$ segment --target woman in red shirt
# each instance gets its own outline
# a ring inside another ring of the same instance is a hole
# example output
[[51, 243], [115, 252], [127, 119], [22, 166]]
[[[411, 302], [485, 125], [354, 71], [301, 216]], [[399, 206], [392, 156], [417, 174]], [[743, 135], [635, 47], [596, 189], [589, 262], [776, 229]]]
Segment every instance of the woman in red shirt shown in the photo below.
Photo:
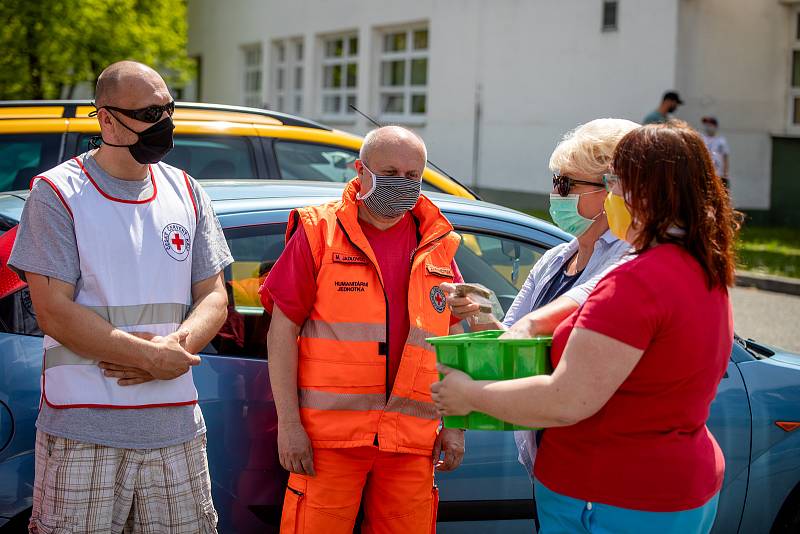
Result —
[[636, 246], [638, 257], [612, 271], [598, 284], [586, 303], [556, 329], [551, 354], [554, 374], [507, 381], [473, 381], [463, 373], [442, 366], [446, 378], [432, 386], [434, 400], [444, 415], [461, 415], [477, 410], [520, 425], [546, 427], [535, 469], [537, 506], [543, 532], [708, 532], [712, 527], [725, 464], [720, 448], [706, 426], [710, 406], [727, 365], [733, 342], [733, 319], [727, 289], [734, 281], [733, 247], [738, 224], [701, 137], [683, 122], [643, 126], [626, 135], [617, 146], [612, 164], [617, 174], [605, 176], [609, 194], [605, 208], [612, 232]]

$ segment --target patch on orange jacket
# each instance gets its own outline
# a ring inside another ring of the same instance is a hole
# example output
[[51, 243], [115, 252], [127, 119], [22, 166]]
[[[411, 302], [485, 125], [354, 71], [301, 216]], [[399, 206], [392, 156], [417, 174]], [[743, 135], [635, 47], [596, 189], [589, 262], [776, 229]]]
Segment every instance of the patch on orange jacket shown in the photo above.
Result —
[[333, 252], [332, 261], [335, 263], [344, 263], [367, 264], [369, 260], [364, 256], [338, 252]]
[[455, 275], [450, 267], [443, 267], [434, 265], [430, 263], [427, 263], [426, 266], [427, 271], [432, 274], [443, 277], [449, 277], [451, 278]]

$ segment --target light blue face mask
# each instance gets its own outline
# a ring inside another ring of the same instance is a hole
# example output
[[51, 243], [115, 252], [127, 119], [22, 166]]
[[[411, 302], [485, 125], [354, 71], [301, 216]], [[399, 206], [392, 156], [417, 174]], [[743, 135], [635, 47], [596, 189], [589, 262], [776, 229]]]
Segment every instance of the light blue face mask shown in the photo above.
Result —
[[578, 205], [581, 195], [586, 194], [591, 194], [604, 191], [604, 188], [599, 190], [580, 194], [573, 194], [563, 197], [558, 194], [551, 194], [549, 212], [554, 222], [558, 227], [576, 237], [584, 233], [602, 213], [602, 210], [595, 218], [591, 219], [582, 216], [578, 211]]

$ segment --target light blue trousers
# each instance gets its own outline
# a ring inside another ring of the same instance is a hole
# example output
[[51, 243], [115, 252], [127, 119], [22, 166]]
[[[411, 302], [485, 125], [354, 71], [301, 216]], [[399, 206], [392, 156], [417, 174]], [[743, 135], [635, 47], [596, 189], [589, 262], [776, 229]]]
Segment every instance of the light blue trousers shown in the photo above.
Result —
[[623, 508], [575, 499], [552, 491], [536, 480], [534, 484], [536, 504], [540, 523], [539, 534], [574, 534], [578, 533], [593, 534], [707, 534], [711, 531], [716, 516], [719, 497], [719, 492], [701, 507], [680, 512], [649, 512]]

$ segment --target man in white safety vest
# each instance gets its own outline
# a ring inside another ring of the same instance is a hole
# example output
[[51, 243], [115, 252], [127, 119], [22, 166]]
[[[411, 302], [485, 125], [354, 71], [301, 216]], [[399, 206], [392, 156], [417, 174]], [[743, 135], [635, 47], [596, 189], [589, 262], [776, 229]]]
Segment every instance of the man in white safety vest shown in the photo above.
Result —
[[37, 421], [34, 494], [30, 531], [34, 533], [68, 532], [95, 533], [124, 532], [215, 533], [217, 517], [212, 500], [206, 453], [206, 430], [190, 368], [200, 363], [198, 355], [225, 322], [227, 301], [222, 270], [233, 261], [207, 194], [185, 172], [160, 162], [173, 146], [173, 101], [161, 76], [143, 64], [125, 60], [108, 66], [98, 77], [95, 104], [102, 145], [33, 178], [9, 264], [25, 278], [44, 339], [41, 409]]

